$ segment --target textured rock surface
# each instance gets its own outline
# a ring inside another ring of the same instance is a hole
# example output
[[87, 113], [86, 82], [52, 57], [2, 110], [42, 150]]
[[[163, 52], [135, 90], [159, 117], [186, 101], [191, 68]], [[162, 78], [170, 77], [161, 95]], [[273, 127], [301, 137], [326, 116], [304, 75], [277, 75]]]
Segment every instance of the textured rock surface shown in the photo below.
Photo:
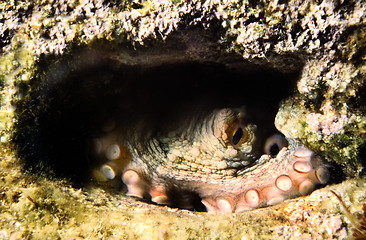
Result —
[[239, 238], [243, 239], [260, 238], [293, 238], [297, 236], [312, 239], [346, 238], [351, 228], [336, 198], [330, 194], [329, 188], [339, 192], [353, 212], [360, 211], [360, 204], [365, 201], [364, 180], [351, 180], [316, 191], [310, 197], [291, 200], [279, 206], [235, 215], [225, 215], [219, 218], [201, 213], [195, 213], [137, 203], [131, 199], [107, 194], [98, 188], [84, 192], [77, 190], [58, 180], [47, 180], [24, 173], [8, 142], [13, 130], [12, 126], [23, 113], [29, 99], [29, 84], [36, 79], [42, 64], [61, 55], [73, 55], [73, 49], [80, 45], [92, 49], [96, 43], [106, 46], [112, 57], [129, 64], [154, 64], [194, 60], [202, 62], [210, 61], [229, 65], [233, 63], [254, 63], [260, 66], [269, 66], [286, 74], [301, 72], [297, 85], [297, 91], [282, 105], [276, 118], [276, 127], [289, 138], [299, 139], [315, 152], [344, 165], [344, 171], [351, 176], [362, 175], [366, 120], [365, 115], [365, 4], [361, 1], [335, 3], [331, 1], [316, 2], [259, 2], [255, 4], [237, 1], [154, 1], [106, 3], [102, 1], [82, 1], [78, 3], [38, 1], [11, 2], [1, 3], [1, 104], [0, 115], [2, 150], [1, 159], [1, 233], [4, 238], [31, 237], [37, 238], [41, 228], [43, 236], [69, 238], [108, 237], [172, 239], [177, 238]]

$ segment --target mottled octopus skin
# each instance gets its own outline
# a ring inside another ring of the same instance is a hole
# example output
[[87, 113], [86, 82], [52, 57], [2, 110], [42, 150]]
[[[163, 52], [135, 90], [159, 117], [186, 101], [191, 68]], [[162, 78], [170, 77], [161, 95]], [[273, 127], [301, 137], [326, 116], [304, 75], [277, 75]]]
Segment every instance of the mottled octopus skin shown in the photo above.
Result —
[[93, 175], [97, 179], [107, 181], [122, 181], [127, 188], [127, 195], [149, 199], [153, 202], [182, 208], [193, 209], [197, 197], [202, 203], [208, 212], [240, 212], [256, 208], [277, 204], [286, 199], [309, 194], [319, 185], [325, 185], [329, 179], [329, 172], [323, 159], [301, 145], [293, 141], [279, 151], [277, 155], [272, 157], [267, 154], [261, 155], [260, 146], [256, 135], [257, 126], [246, 121], [245, 109], [232, 109], [226, 108], [213, 111], [204, 117], [194, 117], [188, 120], [182, 127], [169, 132], [162, 132], [142, 137], [134, 133], [135, 129], [130, 132], [118, 130], [115, 124], [111, 124], [105, 135], [95, 140], [93, 157], [98, 159]]

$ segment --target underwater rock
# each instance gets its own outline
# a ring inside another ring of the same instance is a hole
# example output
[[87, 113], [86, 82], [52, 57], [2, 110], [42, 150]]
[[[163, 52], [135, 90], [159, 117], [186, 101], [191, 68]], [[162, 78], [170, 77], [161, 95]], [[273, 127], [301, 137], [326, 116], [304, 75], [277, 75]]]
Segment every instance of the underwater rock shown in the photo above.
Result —
[[[317, 2], [268, 2], [245, 3], [234, 1], [96, 1], [72, 2], [10, 2], [1, 4], [1, 103], [0, 114], [2, 154], [1, 190], [2, 208], [1, 234], [5, 237], [37, 237], [36, 229], [41, 229], [51, 237], [101, 237], [116, 236], [134, 238], [148, 235], [165, 239], [169, 237], [191, 238], [199, 236], [207, 238], [256, 238], [307, 236], [311, 238], [345, 238], [349, 227], [338, 204], [326, 189], [332, 189], [340, 193], [349, 206], [352, 201], [354, 212], [365, 201], [364, 180], [350, 180], [316, 191], [310, 197], [291, 200], [278, 206], [222, 217], [229, 225], [217, 221], [210, 215], [154, 206], [105, 192], [99, 188], [80, 191], [56, 179], [43, 179], [49, 169], [55, 176], [71, 178], [82, 181], [92, 169], [87, 160], [73, 161], [81, 154], [76, 147], [80, 137], [84, 140], [83, 130], [89, 129], [93, 121], [83, 125], [86, 119], [99, 112], [83, 103], [100, 103], [99, 109], [105, 108], [107, 114], [114, 109], [114, 99], [102, 100], [94, 96], [119, 95], [114, 90], [128, 89], [123, 93], [127, 97], [135, 90], [142, 99], [150, 94], [147, 89], [155, 84], [183, 86], [183, 91], [178, 91], [179, 97], [187, 93], [197, 98], [202, 91], [206, 94], [212, 90], [205, 87], [219, 80], [219, 85], [213, 88], [215, 93], [222, 87], [224, 95], [233, 98], [247, 93], [252, 101], [262, 105], [269, 104], [270, 119], [286, 138], [300, 142], [312, 151], [328, 160], [341, 165], [343, 172], [352, 177], [363, 176], [365, 145], [365, 4], [359, 1], [343, 3], [329, 1]], [[197, 82], [183, 77], [175, 81], [169, 78], [177, 69], [203, 79]], [[113, 85], [117, 75], [131, 80], [131, 85]], [[65, 162], [52, 160], [52, 156], [62, 153], [62, 146], [66, 146]], [[169, 102], [176, 91], [173, 86], [164, 88], [170, 95], [164, 101]], [[107, 158], [115, 159], [116, 147], [108, 150]], [[153, 81], [168, 68], [164, 81]], [[72, 215], [79, 206], [88, 214]], [[131, 222], [136, 222], [145, 228], [129, 228]], [[144, 102], [137, 104], [135, 100], [132, 108], [141, 109]], [[104, 86], [116, 86], [102, 91], [101, 95], [96, 94]], [[232, 82], [225, 78], [226, 74], [236, 76]], [[203, 68], [213, 73], [199, 75]], [[177, 216], [183, 220], [176, 226], [174, 220]], [[220, 206], [226, 210], [227, 203], [220, 201]], [[144, 87], [132, 85], [140, 81]], [[60, 135], [60, 142], [51, 142]], [[97, 221], [101, 214], [108, 217]], [[128, 229], [136, 229], [135, 233], [128, 233]], [[79, 224], [77, 230], [73, 227], [75, 222]], [[282, 101], [278, 114], [277, 105]], [[63, 128], [60, 120], [66, 120]], [[114, 125], [106, 124], [106, 130]], [[222, 100], [215, 98], [216, 105]], [[90, 228], [95, 229], [88, 236]]]

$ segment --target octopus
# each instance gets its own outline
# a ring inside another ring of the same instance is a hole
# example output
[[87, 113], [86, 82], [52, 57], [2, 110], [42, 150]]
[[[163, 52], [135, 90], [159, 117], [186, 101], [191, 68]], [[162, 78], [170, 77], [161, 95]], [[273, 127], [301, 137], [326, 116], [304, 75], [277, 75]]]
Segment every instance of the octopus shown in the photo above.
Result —
[[198, 202], [203, 205], [207, 212], [234, 213], [277, 204], [287, 199], [310, 194], [317, 187], [328, 183], [330, 176], [330, 172], [324, 159], [300, 144], [292, 140], [287, 140], [277, 132], [265, 139], [261, 138], [260, 130], [256, 124], [251, 122], [244, 107], [215, 109], [209, 112], [194, 114], [181, 121], [178, 128], [148, 134], [137, 126], [131, 130], [119, 129], [115, 122], [110, 122], [104, 129], [104, 135], [94, 139], [91, 150], [95, 165], [93, 169], [93, 175], [95, 179], [111, 184], [116, 181], [124, 184], [128, 196], [146, 199], [158, 204], [188, 209], [194, 209]]
[[[292, 90], [285, 88], [292, 83], [283, 76], [268, 70], [252, 71], [246, 67], [232, 67], [211, 63], [196, 63], [166, 64], [150, 67], [122, 65], [114, 61], [98, 60], [96, 65], [79, 66], [75, 71], [73, 62], [57, 65], [34, 90], [32, 104], [24, 104], [29, 114], [23, 114], [19, 121], [19, 130], [15, 140], [19, 147], [19, 154], [23, 156], [30, 168], [42, 171], [43, 166], [50, 166], [55, 175], [87, 182], [92, 178], [108, 189], [157, 204], [193, 210], [224, 213], [239, 212], [278, 204], [288, 199], [309, 194], [315, 189], [328, 183], [333, 175], [331, 168], [326, 160], [305, 147], [295, 139], [286, 139], [273, 125], [279, 102]], [[35, 126], [26, 127], [31, 123]]]

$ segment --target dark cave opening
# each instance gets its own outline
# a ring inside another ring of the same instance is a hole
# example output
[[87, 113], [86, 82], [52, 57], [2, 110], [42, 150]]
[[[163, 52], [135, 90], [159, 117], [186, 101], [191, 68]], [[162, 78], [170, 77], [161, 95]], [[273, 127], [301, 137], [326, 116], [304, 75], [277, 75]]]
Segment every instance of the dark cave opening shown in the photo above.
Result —
[[126, 128], [141, 121], [147, 131], [162, 131], [162, 129], [173, 127], [195, 110], [210, 110], [226, 107], [240, 107], [244, 105], [249, 114], [266, 135], [275, 132], [274, 121], [280, 101], [291, 95], [299, 73], [284, 74], [272, 69], [246, 63], [227, 64], [214, 62], [182, 61], [148, 65], [140, 64], [123, 64], [108, 57], [84, 63], [79, 56], [57, 60], [55, 64], [42, 69], [31, 85], [28, 97], [17, 105], [18, 117], [13, 141], [18, 148], [18, 154], [24, 161], [25, 169], [42, 175], [69, 179], [78, 186], [89, 181], [93, 163], [88, 154], [91, 139], [102, 134], [104, 129], [112, 119]]

